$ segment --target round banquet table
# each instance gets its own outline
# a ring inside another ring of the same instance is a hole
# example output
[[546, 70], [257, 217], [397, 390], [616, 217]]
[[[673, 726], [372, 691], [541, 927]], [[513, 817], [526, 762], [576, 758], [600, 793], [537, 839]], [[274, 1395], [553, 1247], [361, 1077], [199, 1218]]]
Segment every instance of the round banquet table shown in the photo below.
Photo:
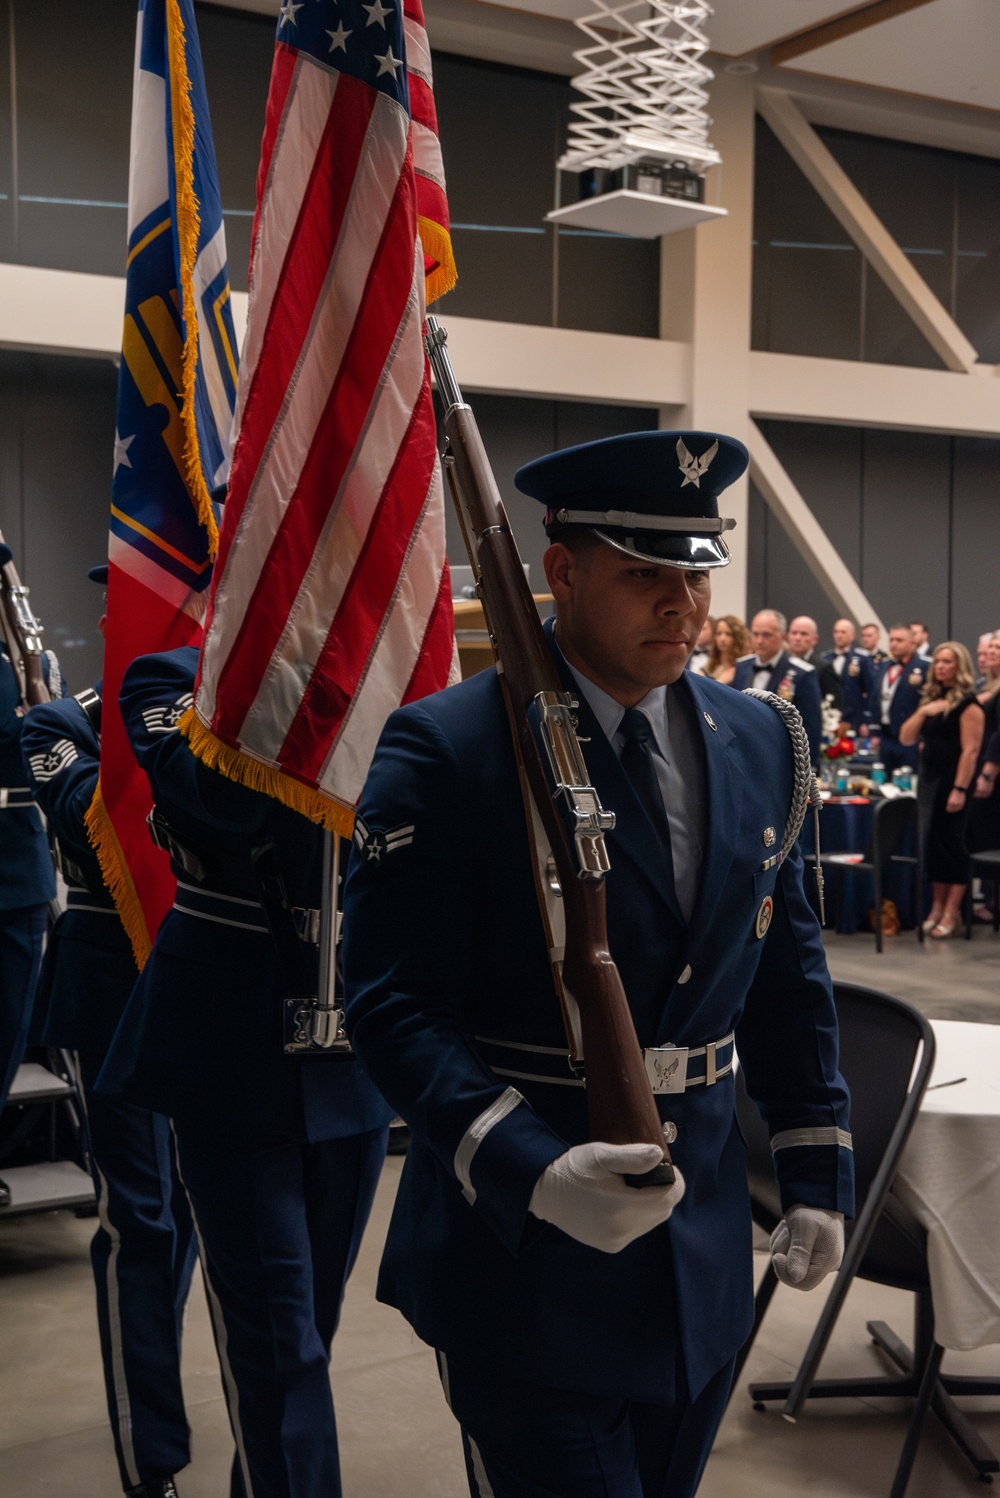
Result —
[[929, 1267], [935, 1318], [935, 1339], [947, 1349], [966, 1350], [1000, 1342], [1000, 1025], [938, 1020], [932, 1021], [937, 1047], [933, 1074], [891, 1190], [927, 1230]]
[[[865, 853], [872, 832], [873, 802], [867, 797], [834, 797], [825, 798], [819, 818], [820, 847], [824, 853]], [[827, 864], [824, 869], [828, 926], [845, 935], [870, 930], [869, 913], [874, 903], [873, 879], [870, 874], [845, 872]], [[894, 901], [904, 928], [914, 926], [913, 870], [911, 865], [889, 864], [885, 874], [884, 897]], [[815, 883], [811, 868], [815, 845], [814, 820], [811, 811], [806, 818], [800, 838], [801, 850], [806, 863], [806, 889], [811, 903], [816, 907]], [[912, 854], [911, 840], [906, 839], [898, 851], [902, 854]]]

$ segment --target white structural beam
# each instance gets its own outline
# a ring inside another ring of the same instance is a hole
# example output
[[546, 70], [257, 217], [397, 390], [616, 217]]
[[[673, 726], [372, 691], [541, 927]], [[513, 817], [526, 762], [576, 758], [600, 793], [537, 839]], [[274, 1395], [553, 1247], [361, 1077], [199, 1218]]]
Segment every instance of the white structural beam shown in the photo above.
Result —
[[750, 356], [750, 410], [757, 417], [985, 437], [1000, 437], [1000, 379], [990, 376], [978, 378], [942, 371], [754, 351]]
[[[120, 354], [125, 297], [125, 278], [65, 271], [0, 262], [0, 347], [73, 355], [117, 358]], [[240, 343], [245, 330], [247, 294], [233, 292], [232, 299], [235, 330]]]
[[859, 621], [877, 622], [884, 629], [878, 613], [832, 544], [755, 422], [749, 422], [750, 475], [804, 561], [836, 608], [845, 615]]
[[681, 404], [687, 401], [690, 381], [689, 347], [680, 342], [448, 316], [447, 303], [438, 314], [448, 332], [452, 357], [462, 389], [579, 401], [590, 401], [652, 406]]
[[966, 373], [978, 362], [976, 350], [925, 282], [789, 96], [777, 90], [762, 88], [757, 91], [757, 108], [776, 136], [949, 370]]
[[[683, 404], [689, 396], [690, 352], [684, 343], [448, 316], [443, 310], [441, 317], [448, 330], [453, 360], [463, 387], [473, 391], [656, 407]], [[125, 279], [0, 263], [0, 347], [114, 358], [120, 354], [125, 291]], [[232, 293], [232, 306], [236, 335], [242, 346], [247, 314], [247, 293]]]

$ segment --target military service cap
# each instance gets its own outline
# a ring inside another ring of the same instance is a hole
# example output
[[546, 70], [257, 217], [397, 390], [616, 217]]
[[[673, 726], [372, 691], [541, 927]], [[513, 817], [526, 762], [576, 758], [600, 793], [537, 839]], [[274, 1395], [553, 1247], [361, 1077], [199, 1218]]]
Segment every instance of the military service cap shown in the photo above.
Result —
[[718, 496], [747, 470], [749, 454], [741, 442], [726, 436], [707, 432], [658, 430], [627, 434], [591, 442], [548, 454], [521, 467], [513, 478], [518, 489], [546, 505], [546, 531], [556, 539], [564, 527], [586, 527], [615, 548], [660, 565], [699, 570], [727, 565], [731, 555], [722, 535], [737, 522], [719, 516]]

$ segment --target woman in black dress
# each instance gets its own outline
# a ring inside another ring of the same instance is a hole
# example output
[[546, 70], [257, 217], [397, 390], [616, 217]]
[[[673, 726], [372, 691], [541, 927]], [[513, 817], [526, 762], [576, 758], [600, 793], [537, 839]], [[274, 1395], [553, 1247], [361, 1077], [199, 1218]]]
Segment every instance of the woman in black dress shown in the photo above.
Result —
[[918, 709], [900, 726], [899, 742], [907, 746], [919, 742], [918, 803], [924, 872], [932, 885], [932, 909], [923, 929], [937, 940], [952, 936], [958, 928], [968, 876], [968, 857], [965, 834], [972, 794], [972, 781], [982, 743], [985, 715], [974, 694], [971, 657], [963, 644], [949, 640], [936, 648]]

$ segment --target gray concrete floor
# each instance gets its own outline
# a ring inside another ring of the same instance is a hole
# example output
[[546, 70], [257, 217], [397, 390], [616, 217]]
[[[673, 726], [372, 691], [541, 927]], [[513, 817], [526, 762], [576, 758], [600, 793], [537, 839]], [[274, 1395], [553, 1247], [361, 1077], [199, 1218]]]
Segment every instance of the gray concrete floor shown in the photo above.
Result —
[[[110, 1498], [120, 1490], [107, 1426], [87, 1248], [94, 1223], [55, 1213], [0, 1224], [0, 1498]], [[332, 1375], [340, 1431], [346, 1498], [464, 1498], [467, 1492], [456, 1430], [440, 1393], [432, 1356], [396, 1313], [373, 1301], [377, 1266], [401, 1165], [389, 1159], [336, 1339]], [[775, 1410], [755, 1414], [744, 1390], [748, 1379], [792, 1377], [822, 1304], [823, 1290], [806, 1295], [780, 1287], [724, 1422], [699, 1498], [878, 1498], [887, 1493], [908, 1420], [904, 1402], [831, 1401], [811, 1406], [794, 1427]], [[1000, 939], [982, 929], [972, 941], [918, 946], [912, 933], [892, 939], [880, 959], [866, 936], [829, 937], [830, 965], [836, 977], [869, 984], [910, 999], [931, 1016], [1000, 1022]], [[184, 1378], [193, 1445], [193, 1462], [180, 1478], [180, 1498], [226, 1498], [232, 1448], [202, 1288], [196, 1280], [184, 1336]], [[825, 1377], [885, 1371], [864, 1330], [867, 1319], [885, 1319], [906, 1337], [913, 1309], [910, 1296], [859, 1282], [852, 1291], [823, 1364]], [[950, 1498], [983, 1490], [930, 1417], [907, 1498]], [[1000, 1454], [1000, 1401], [964, 1401], [984, 1436]], [[947, 1358], [954, 1371], [1000, 1374], [1000, 1348]], [[767, 1258], [759, 1251], [755, 1267], [762, 1274]]]

